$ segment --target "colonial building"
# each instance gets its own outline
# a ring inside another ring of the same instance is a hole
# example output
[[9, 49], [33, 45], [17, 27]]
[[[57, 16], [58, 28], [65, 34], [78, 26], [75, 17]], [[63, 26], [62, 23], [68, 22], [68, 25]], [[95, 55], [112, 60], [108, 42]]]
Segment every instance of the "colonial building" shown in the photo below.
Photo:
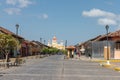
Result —
[[[21, 57], [31, 56], [32, 55], [36, 55], [40, 53], [41, 49], [45, 48], [46, 47], [50, 48], [48, 46], [41, 43], [37, 41], [32, 41], [26, 40], [22, 37], [18, 35], [17, 35], [14, 33], [2, 27], [0, 27], [0, 35], [1, 33], [4, 34], [8, 35], [8, 34], [12, 36], [17, 40], [19, 41], [19, 45], [15, 48], [11, 49], [10, 50], [9, 56], [12, 57], [17, 57], [18, 53]], [[6, 56], [1, 53], [0, 54], [0, 58], [4, 58], [2, 57]]]
[[62, 42], [58, 43], [57, 38], [54, 36], [51, 43], [50, 39], [48, 42], [48, 46], [53, 47], [55, 48], [64, 50], [65, 48], [64, 44], [62, 40], [60, 41]]
[[[87, 41], [85, 41], [85, 42], [80, 44], [79, 46], [80, 50], [83, 45], [85, 49], [85, 55], [91, 55], [93, 57], [101, 58], [99, 57], [104, 58], [105, 58], [105, 53], [104, 55], [105, 47], [107, 47], [107, 34], [104, 35], [100, 35]], [[109, 51], [109, 55], [110, 57], [108, 58], [113, 59], [120, 59], [120, 30], [114, 32], [108, 33], [108, 46], [109, 50], [107, 51]]]
[[[24, 38], [18, 35], [17, 35], [14, 33], [0, 26], [0, 33], [2, 33], [8, 35], [8, 34], [12, 36], [18, 40], [20, 44], [24, 41]], [[15, 50], [14, 48], [10, 50], [10, 52], [9, 56], [12, 57], [16, 57], [17, 53], [16, 48]], [[0, 54], [0, 56], [1, 56], [1, 55]]]

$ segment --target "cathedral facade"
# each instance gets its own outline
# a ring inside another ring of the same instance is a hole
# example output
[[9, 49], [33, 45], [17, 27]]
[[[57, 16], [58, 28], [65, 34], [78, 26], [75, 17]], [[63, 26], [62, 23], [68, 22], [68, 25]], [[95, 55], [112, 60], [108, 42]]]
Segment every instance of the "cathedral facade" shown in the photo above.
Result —
[[63, 42], [62, 40], [59, 44], [57, 41], [57, 39], [55, 35], [52, 39], [52, 41], [49, 40], [48, 42], [48, 46], [53, 47], [58, 49], [65, 50], [65, 47]]

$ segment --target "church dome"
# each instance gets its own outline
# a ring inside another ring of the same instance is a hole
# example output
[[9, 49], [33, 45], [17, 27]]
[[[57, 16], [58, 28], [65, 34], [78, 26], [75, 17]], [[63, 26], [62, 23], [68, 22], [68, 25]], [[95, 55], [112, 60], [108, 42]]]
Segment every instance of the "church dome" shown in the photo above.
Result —
[[57, 39], [54, 35], [53, 40], [57, 40]]

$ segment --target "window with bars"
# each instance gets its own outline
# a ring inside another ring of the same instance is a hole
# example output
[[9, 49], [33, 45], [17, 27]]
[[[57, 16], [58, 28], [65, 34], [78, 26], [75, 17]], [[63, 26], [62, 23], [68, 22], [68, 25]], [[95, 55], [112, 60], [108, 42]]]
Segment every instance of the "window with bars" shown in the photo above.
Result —
[[120, 50], [120, 42], [117, 42], [116, 45], [116, 50]]

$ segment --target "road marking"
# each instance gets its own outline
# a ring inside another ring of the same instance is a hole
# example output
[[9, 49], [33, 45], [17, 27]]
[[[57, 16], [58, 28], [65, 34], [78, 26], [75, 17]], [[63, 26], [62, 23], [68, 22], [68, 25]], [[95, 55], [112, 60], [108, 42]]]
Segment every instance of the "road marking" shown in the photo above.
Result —
[[22, 80], [20, 79], [12, 79], [15, 80]]

